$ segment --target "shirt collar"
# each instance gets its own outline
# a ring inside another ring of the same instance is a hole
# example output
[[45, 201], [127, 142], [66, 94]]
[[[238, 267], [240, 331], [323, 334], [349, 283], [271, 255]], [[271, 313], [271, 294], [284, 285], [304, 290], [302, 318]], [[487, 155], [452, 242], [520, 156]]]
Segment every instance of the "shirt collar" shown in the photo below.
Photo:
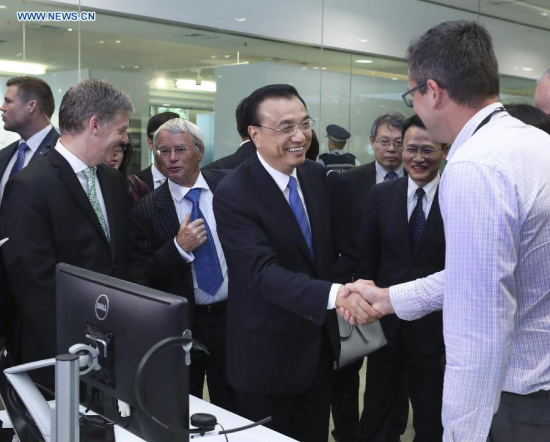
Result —
[[[289, 176], [283, 173], [278, 171], [269, 165], [262, 157], [257, 150], [257, 155], [261, 163], [264, 167], [268, 173], [273, 179], [282, 192], [284, 192], [288, 185], [289, 180]], [[293, 176], [297, 181], [299, 187], [299, 181], [297, 175], [296, 169], [293, 170], [290, 176]]]
[[175, 201], [181, 202], [187, 193], [192, 189], [196, 188], [209, 190], [209, 187], [201, 172], [199, 172], [199, 176], [193, 186], [190, 188], [176, 184], [172, 180], [168, 179], [168, 185], [172, 196]]
[[[386, 170], [379, 162], [375, 160], [375, 165], [376, 173], [383, 178], [390, 172]], [[402, 162], [394, 171], [398, 176], [399, 177], [403, 177], [404, 175], [404, 170]]]
[[447, 156], [447, 161], [449, 162], [458, 149], [470, 139], [482, 121], [498, 108], [504, 106], [499, 102], [495, 102], [488, 105], [476, 113], [463, 127], [452, 144], [451, 148]]
[[84, 162], [71, 152], [62, 144], [60, 139], [55, 146], [55, 150], [65, 158], [69, 163], [74, 172], [77, 173], [81, 172], [88, 168], [88, 167]]
[[50, 124], [35, 134], [26, 141], [24, 141], [22, 138], [19, 142], [20, 145], [23, 142], [26, 142], [30, 149], [33, 153], [36, 152], [36, 151], [47, 135], [53, 127], [51, 124]]
[[[430, 182], [423, 186], [428, 203], [431, 204], [435, 196], [440, 179], [440, 174], [438, 173], [434, 179]], [[419, 186], [412, 180], [409, 175], [408, 182], [408, 186], [407, 197], [409, 201], [413, 201], [415, 198], [415, 193]]]
[[163, 175], [156, 167], [154, 163], [151, 166], [151, 170], [153, 181], [154, 182], [163, 182], [166, 180], [166, 176]]

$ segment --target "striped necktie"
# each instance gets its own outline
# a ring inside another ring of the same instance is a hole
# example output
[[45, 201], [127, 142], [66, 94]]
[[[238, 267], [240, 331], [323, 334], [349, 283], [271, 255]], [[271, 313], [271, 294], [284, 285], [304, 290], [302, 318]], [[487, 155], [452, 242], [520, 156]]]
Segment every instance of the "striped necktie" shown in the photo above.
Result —
[[19, 144], [18, 148], [17, 157], [15, 162], [10, 172], [9, 177], [10, 177], [21, 170], [24, 166], [25, 154], [27, 149], [29, 149], [29, 147], [24, 141]]

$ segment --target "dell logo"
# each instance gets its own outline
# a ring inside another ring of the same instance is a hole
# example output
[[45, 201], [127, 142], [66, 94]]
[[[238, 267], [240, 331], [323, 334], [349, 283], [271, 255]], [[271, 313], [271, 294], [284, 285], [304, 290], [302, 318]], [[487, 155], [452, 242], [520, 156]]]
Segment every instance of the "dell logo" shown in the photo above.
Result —
[[104, 294], [101, 294], [96, 301], [95, 305], [95, 309], [96, 317], [100, 320], [104, 320], [106, 317], [108, 313], [109, 307], [109, 301], [108, 297]]

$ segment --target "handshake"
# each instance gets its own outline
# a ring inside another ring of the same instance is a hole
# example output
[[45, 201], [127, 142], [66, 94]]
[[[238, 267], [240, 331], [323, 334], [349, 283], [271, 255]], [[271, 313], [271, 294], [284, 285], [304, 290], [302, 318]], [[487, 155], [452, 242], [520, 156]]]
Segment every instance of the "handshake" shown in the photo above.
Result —
[[372, 281], [360, 280], [345, 285], [339, 288], [336, 300], [336, 308], [339, 315], [348, 321], [353, 325], [360, 325], [372, 323], [384, 316], [395, 312], [390, 300], [388, 288], [378, 288]]

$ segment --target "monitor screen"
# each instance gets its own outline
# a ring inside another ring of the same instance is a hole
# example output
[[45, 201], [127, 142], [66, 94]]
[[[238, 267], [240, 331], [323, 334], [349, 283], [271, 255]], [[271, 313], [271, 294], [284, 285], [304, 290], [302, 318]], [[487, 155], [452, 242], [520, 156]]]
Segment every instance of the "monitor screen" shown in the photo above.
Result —
[[[155, 344], [167, 337], [181, 337], [184, 330], [188, 329], [188, 305], [185, 299], [142, 286], [61, 263], [57, 265], [56, 276], [57, 320], [57, 341], [59, 354], [68, 353], [69, 348], [77, 343], [94, 344], [104, 353], [100, 355], [101, 370], [81, 376], [81, 380], [87, 384], [89, 390], [99, 389], [103, 403], [109, 403], [108, 398], [117, 398], [133, 406], [128, 429], [148, 441], [183, 441], [181, 434], [171, 433], [143, 415], [137, 406], [135, 392], [136, 369], [145, 353]], [[184, 364], [185, 354], [180, 346], [166, 350], [150, 362], [144, 375], [144, 388], [148, 411], [172, 428], [189, 429], [188, 380], [188, 367]], [[94, 409], [101, 414], [108, 414], [101, 410]], [[86, 334], [93, 335], [93, 339], [87, 338]], [[96, 343], [104, 340], [105, 345]]]

